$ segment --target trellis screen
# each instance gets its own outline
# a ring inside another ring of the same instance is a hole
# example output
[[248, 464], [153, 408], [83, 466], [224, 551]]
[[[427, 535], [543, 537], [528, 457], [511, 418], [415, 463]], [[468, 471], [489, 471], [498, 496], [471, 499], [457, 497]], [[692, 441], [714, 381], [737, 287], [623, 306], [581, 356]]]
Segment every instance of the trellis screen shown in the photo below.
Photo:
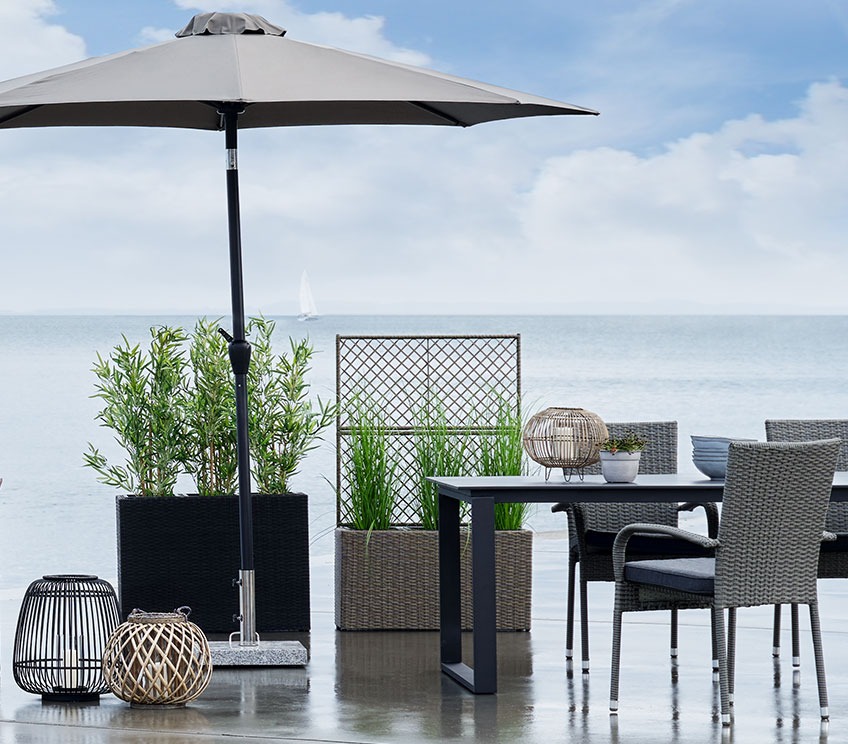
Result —
[[520, 335], [488, 335], [484, 336], [337, 336], [337, 401], [339, 405], [337, 424], [337, 524], [344, 524], [349, 495], [347, 468], [349, 456], [350, 424], [349, 411], [357, 399], [365, 399], [378, 406], [389, 432], [389, 451], [397, 463], [397, 496], [393, 520], [396, 525], [415, 525], [421, 523], [417, 511], [419, 473], [416, 463], [414, 430], [423, 412], [436, 403], [444, 410], [448, 431], [458, 435], [478, 432], [495, 425], [500, 407], [507, 402], [517, 410], [520, 406]]

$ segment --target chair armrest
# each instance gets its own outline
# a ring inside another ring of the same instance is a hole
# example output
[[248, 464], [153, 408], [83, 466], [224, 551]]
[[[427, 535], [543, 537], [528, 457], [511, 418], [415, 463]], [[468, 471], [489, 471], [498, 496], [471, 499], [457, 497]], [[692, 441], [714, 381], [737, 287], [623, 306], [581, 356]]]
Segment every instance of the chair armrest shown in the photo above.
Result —
[[717, 539], [719, 526], [719, 513], [717, 505], [713, 502], [709, 502], [702, 504], [691, 502], [686, 502], [678, 506], [677, 511], [693, 511], [699, 506], [704, 508], [707, 521], [707, 532], [709, 537]]
[[615, 581], [623, 580], [627, 543], [634, 534], [646, 535], [665, 535], [682, 539], [705, 548], [715, 548], [719, 546], [718, 539], [708, 537], [672, 526], [640, 523], [636, 523], [627, 526], [618, 532], [614, 542], [612, 552]]

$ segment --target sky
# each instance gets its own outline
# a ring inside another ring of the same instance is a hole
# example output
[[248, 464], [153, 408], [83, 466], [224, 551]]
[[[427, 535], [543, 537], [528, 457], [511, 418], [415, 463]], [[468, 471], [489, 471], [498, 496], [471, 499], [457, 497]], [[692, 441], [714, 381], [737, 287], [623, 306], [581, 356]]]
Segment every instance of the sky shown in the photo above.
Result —
[[[296, 314], [300, 276], [307, 271], [320, 314], [847, 313], [848, 298], [848, 0], [598, 0], [590, 3], [488, 0], [409, 2], [387, 0], [222, 0], [214, 5], [176, 0], [0, 0], [0, 80], [170, 39], [197, 11], [214, 10], [254, 12], [287, 29], [288, 36], [430, 68], [591, 108], [601, 116], [521, 119], [469, 127], [308, 127], [243, 131], [238, 138], [246, 309], [249, 314]], [[0, 313], [228, 314], [230, 305], [224, 145], [222, 133], [140, 128], [59, 128], [0, 131]]]

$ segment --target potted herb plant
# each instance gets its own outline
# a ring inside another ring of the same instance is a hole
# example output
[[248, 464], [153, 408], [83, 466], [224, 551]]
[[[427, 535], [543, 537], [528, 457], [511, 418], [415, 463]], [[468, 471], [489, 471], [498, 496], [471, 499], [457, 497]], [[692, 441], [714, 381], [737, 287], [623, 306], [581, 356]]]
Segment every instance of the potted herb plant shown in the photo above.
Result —
[[[112, 432], [126, 454], [125, 465], [113, 465], [91, 444], [84, 461], [98, 472], [100, 480], [125, 492], [117, 498], [119, 594], [124, 615], [135, 607], [164, 611], [183, 604], [192, 607], [192, 618], [208, 633], [227, 633], [237, 628], [232, 617], [238, 606], [238, 590], [233, 584], [239, 563], [238, 504], [235, 495], [237, 463], [233, 385], [225, 344], [214, 323], [201, 318], [190, 336], [179, 329], [153, 328], [148, 352], [125, 341], [96, 363], [97, 393], [105, 404], [97, 419]], [[316, 408], [309, 400], [306, 380], [312, 349], [307, 341], [291, 342], [291, 354], [276, 356], [271, 349], [272, 321], [252, 318], [247, 329], [255, 351], [249, 382], [252, 470], [257, 492], [253, 495], [257, 630], [261, 633], [310, 630], [307, 495], [290, 492], [289, 481], [304, 456], [333, 418], [334, 407], [319, 400]], [[175, 495], [176, 482], [181, 474], [193, 480], [197, 494]]]
[[641, 454], [648, 442], [631, 431], [620, 437], [610, 437], [600, 444], [600, 455], [601, 471], [605, 480], [612, 483], [633, 482], [638, 474]]

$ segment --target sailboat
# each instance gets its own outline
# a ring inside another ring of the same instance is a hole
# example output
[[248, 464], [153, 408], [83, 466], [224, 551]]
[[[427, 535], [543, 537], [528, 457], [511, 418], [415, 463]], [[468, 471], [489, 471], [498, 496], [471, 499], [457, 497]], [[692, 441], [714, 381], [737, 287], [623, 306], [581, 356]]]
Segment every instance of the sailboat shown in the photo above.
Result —
[[301, 276], [299, 297], [300, 307], [300, 311], [298, 315], [298, 320], [304, 321], [311, 320], [318, 320], [317, 308], [313, 297], [309, 281], [306, 270], [304, 270]]

